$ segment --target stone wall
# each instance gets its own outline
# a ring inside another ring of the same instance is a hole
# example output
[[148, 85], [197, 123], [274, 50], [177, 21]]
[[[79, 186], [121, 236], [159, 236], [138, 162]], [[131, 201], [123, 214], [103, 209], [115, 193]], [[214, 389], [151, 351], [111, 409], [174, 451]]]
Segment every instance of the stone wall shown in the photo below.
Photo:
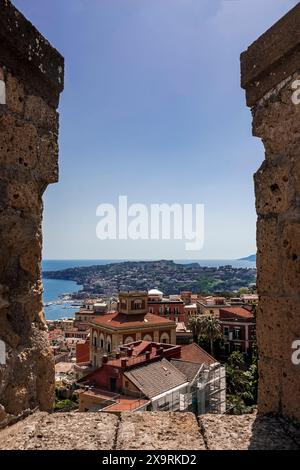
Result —
[[283, 414], [300, 420], [300, 366], [292, 363], [292, 343], [300, 338], [300, 107], [298, 103], [300, 83], [295, 82], [300, 76], [300, 4], [299, 4], [254, 43], [241, 55], [242, 79], [242, 86], [246, 89], [247, 103], [252, 109], [253, 121], [253, 135], [261, 138], [265, 148], [265, 159], [255, 175], [256, 208], [258, 216], [257, 227], [257, 251], [258, 289], [260, 298], [257, 319], [257, 333], [259, 352], [259, 412], [264, 413], [273, 412]]
[[0, 0], [0, 268], [0, 337], [2, 356], [0, 360], [0, 422], [7, 422], [12, 416], [20, 414], [25, 410], [37, 407], [43, 410], [50, 410], [53, 402], [54, 384], [54, 362], [48, 343], [42, 302], [41, 263], [42, 233], [41, 228], [43, 207], [42, 196], [48, 184], [56, 182], [58, 178], [58, 115], [56, 111], [59, 99], [59, 95], [63, 88], [63, 59], [25, 18], [6, 0]]
[[300, 450], [300, 426], [289, 420], [277, 417], [261, 416], [254, 414], [237, 416], [219, 415], [203, 415], [197, 420], [193, 413], [163, 412], [125, 412], [118, 415], [103, 413], [59, 413], [51, 414], [38, 412], [15, 424], [0, 431], [0, 450], [120, 450], [134, 451], [139, 450], [176, 450], [177, 452], [191, 450]]

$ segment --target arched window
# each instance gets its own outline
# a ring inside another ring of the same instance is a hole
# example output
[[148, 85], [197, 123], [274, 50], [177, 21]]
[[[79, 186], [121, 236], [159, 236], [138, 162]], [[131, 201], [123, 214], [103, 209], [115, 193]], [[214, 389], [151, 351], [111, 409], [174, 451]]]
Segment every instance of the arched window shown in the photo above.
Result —
[[151, 335], [148, 334], [143, 337], [143, 341], [147, 341], [152, 342], [152, 338]]
[[100, 335], [100, 348], [102, 348], [103, 350], [104, 346], [104, 336], [102, 332]]
[[111, 338], [109, 335], [106, 339], [106, 348], [108, 353], [111, 353], [112, 348], [111, 347]]
[[95, 349], [98, 345], [98, 336], [96, 331], [94, 331], [93, 334], [93, 346]]
[[132, 303], [132, 309], [134, 310], [138, 310], [142, 309], [142, 300], [138, 299], [136, 301], [135, 299]]
[[168, 344], [170, 340], [169, 339], [169, 335], [167, 333], [163, 333], [161, 336], [160, 341], [161, 343]]
[[134, 341], [133, 337], [129, 336], [127, 337], [126, 338], [124, 344], [126, 344], [134, 342]]

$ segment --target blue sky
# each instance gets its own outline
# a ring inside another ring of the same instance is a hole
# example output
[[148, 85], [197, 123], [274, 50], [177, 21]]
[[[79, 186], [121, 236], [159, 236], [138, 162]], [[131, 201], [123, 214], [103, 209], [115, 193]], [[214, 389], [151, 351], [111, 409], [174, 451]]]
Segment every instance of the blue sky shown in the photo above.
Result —
[[205, 207], [205, 242], [203, 250], [194, 257], [199, 259], [238, 258], [255, 252], [255, 213], [252, 175], [259, 167], [264, 157], [263, 145], [251, 135], [251, 112], [246, 108], [244, 93], [240, 88], [239, 55], [244, 49], [294, 5], [297, 1], [285, 0], [50, 0], [14, 0], [14, 4], [24, 13], [64, 56], [66, 61], [65, 89], [60, 102], [60, 183], [48, 187], [45, 195], [44, 234], [44, 259], [152, 258], [181, 257], [175, 245], [169, 251], [163, 243], [149, 246], [141, 241], [125, 245], [105, 244], [96, 238], [96, 207], [101, 203], [116, 203], [118, 196], [124, 194], [133, 203], [203, 203]]

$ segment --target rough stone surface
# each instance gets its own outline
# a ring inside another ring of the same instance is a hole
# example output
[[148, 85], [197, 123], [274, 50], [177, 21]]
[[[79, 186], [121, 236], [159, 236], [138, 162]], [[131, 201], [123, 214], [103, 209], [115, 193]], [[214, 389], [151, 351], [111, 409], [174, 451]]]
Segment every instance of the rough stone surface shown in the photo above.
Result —
[[257, 334], [259, 353], [259, 387], [258, 408], [260, 413], [278, 413], [300, 420], [300, 366], [292, 363], [292, 343], [300, 338], [300, 147], [300, 104], [295, 104], [295, 80], [300, 79], [300, 3], [295, 8], [253, 44], [242, 56], [242, 83], [247, 93], [248, 103], [252, 105], [253, 125], [253, 135], [262, 139], [265, 149], [265, 159], [255, 176], [256, 207], [258, 216], [257, 227], [257, 265], [258, 275], [257, 282], [260, 299], [257, 315]]
[[38, 412], [0, 432], [0, 450], [113, 450], [246, 450], [289, 450], [300, 449], [300, 426], [290, 420], [286, 420], [281, 417], [256, 416], [256, 414], [238, 416], [216, 415], [204, 415], [199, 418], [199, 426], [194, 415], [190, 413], [158, 412], [130, 413], [123, 413], [119, 416], [102, 413], [66, 413], [50, 414]]
[[209, 450], [299, 450], [300, 446], [297, 442], [297, 436], [300, 431], [300, 427], [283, 420], [281, 423], [277, 417], [259, 416], [252, 414], [239, 416], [221, 415], [205, 415], [199, 418], [202, 432], [204, 439]]
[[241, 56], [241, 65], [242, 75], [241, 79], [242, 87], [246, 89], [247, 103], [250, 107], [253, 105], [271, 89], [299, 69], [300, 57], [300, 34], [299, 30], [300, 14], [300, 4], [298, 4], [248, 48]]
[[[37, 30], [12, 4], [10, 0], [0, 0], [0, 65], [15, 71], [14, 75], [20, 77], [23, 87], [28, 90], [32, 90], [34, 95], [41, 98], [55, 108], [58, 104], [59, 94], [63, 90], [64, 82], [64, 61], [62, 57]], [[8, 83], [11, 98], [10, 99], [14, 104], [15, 109], [21, 110], [23, 103], [18, 101], [17, 92], [17, 88], [15, 84], [15, 79], [13, 76]]]
[[205, 450], [205, 445], [198, 426], [195, 416], [191, 413], [161, 412], [139, 412], [135, 413], [123, 413], [121, 417], [116, 448], [120, 450], [149, 450], [153, 449], [158, 450]]
[[63, 59], [37, 31], [12, 5], [10, 1], [0, 0], [0, 79], [5, 82], [6, 94], [6, 103], [0, 106], [0, 340], [6, 344], [6, 365], [0, 365], [0, 424], [12, 421], [25, 410], [40, 407], [43, 411], [52, 409], [54, 390], [54, 362], [48, 343], [42, 303], [41, 262], [42, 236], [41, 228], [43, 207], [42, 196], [48, 184], [58, 181], [58, 115], [56, 111], [60, 92], [63, 86]]
[[0, 450], [108, 450], [113, 448], [117, 430], [118, 418], [111, 414], [91, 413], [63, 413], [50, 415], [46, 413], [37, 413], [14, 425], [0, 432]]

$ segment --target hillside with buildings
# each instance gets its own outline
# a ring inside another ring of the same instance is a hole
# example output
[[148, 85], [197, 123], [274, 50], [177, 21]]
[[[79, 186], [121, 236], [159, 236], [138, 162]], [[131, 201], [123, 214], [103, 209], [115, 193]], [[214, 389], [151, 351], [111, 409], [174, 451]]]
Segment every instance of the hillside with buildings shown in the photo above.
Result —
[[172, 261], [161, 260], [159, 261], [147, 261], [112, 263], [105, 265], [98, 265], [86, 267], [78, 267], [57, 271], [47, 271], [43, 273], [44, 278], [55, 279], [72, 280], [83, 286], [83, 291], [88, 294], [107, 295], [112, 295], [121, 290], [148, 290], [152, 285], [160, 289], [167, 295], [174, 294], [183, 290], [189, 290], [194, 293], [212, 294], [217, 292], [234, 291], [244, 287], [249, 287], [256, 283], [256, 268], [235, 268], [230, 265], [217, 267], [211, 267], [201, 266], [197, 263], [185, 264], [178, 264]]

